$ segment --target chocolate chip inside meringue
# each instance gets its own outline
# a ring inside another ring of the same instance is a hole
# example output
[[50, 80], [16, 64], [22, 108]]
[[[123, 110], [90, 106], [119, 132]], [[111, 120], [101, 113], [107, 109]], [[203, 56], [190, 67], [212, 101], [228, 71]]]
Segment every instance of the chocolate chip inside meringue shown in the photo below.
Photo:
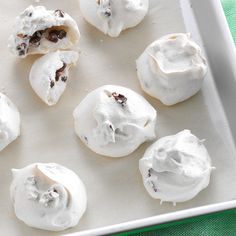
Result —
[[115, 99], [117, 103], [121, 104], [123, 106], [126, 104], [127, 100], [127, 99], [124, 95], [114, 92], [113, 91], [112, 95]]
[[65, 14], [65, 12], [61, 10], [57, 9], [56, 11], [55, 9], [55, 15], [56, 15], [63, 18]]
[[62, 30], [51, 30], [49, 31], [47, 37], [46, 35], [46, 39], [54, 43], [55, 43], [59, 42], [57, 41], [60, 40], [66, 37], [67, 36], [67, 32], [65, 30], [61, 29]]
[[64, 75], [64, 71], [66, 68], [66, 63], [63, 62], [63, 66], [61, 68], [56, 71], [56, 75], [55, 80], [58, 81], [59, 81], [60, 77], [62, 81], [65, 82], [67, 81], [67, 76]]

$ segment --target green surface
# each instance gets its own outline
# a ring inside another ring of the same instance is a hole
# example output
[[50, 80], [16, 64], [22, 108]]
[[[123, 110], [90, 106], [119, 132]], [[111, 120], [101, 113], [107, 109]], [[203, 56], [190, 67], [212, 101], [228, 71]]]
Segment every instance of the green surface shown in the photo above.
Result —
[[[234, 210], [229, 210], [196, 217], [168, 223], [135, 230], [128, 232], [116, 234], [113, 236], [127, 236], [131, 235], [142, 236], [195, 236], [236, 236], [236, 209], [232, 209]], [[236, 0], [221, 0], [222, 4], [234, 41], [236, 46]]]
[[224, 11], [229, 25], [232, 36], [234, 40], [235, 46], [236, 44], [236, 0], [221, 0]]
[[178, 236], [236, 236], [236, 209], [228, 210], [220, 212], [209, 214], [196, 217], [168, 223], [135, 230], [123, 233], [114, 234], [113, 236], [155, 236], [173, 236], [171, 235]]

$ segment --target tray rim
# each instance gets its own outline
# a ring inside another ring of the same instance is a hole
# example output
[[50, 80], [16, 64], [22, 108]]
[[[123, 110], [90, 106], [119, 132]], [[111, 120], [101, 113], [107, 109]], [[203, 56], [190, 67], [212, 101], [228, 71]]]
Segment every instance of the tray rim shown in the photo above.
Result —
[[[73, 233], [67, 234], [62, 234], [65, 236], [86, 236], [109, 235], [123, 232], [152, 226], [194, 217], [228, 210], [236, 208], [236, 200], [229, 201], [197, 207], [173, 212], [145, 218], [108, 226], [93, 229], [89, 230], [85, 230]], [[188, 11], [187, 16], [185, 14], [185, 20], [188, 15], [191, 10], [192, 18], [188, 24], [198, 28], [199, 29], [194, 29], [195, 32], [200, 30], [196, 24], [196, 22], [192, 22], [196, 16], [195, 11], [197, 7], [198, 10], [202, 7], [209, 8], [209, 12], [213, 13], [216, 17], [215, 27], [222, 36], [219, 41], [222, 45], [226, 45], [225, 54], [227, 57], [233, 78], [236, 78], [236, 70], [233, 66], [233, 61], [236, 61], [236, 56], [234, 43], [223, 10], [220, 0], [208, 0], [207, 7], [205, 0], [179, 0], [180, 2], [183, 14], [184, 16], [184, 11]], [[236, 136], [236, 132], [232, 132], [233, 140]], [[216, 75], [213, 73], [214, 79]], [[236, 131], [236, 129], [234, 129], [230, 131]], [[229, 122], [231, 123], [229, 118]]]

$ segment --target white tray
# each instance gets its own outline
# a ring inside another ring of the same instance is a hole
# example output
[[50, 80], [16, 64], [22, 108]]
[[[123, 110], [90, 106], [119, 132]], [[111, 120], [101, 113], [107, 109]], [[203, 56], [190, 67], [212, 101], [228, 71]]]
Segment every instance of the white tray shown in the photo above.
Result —
[[[6, 42], [16, 15], [30, 4], [35, 2], [31, 0], [8, 0], [0, 3], [1, 33], [0, 43], [1, 53], [1, 86], [20, 109], [22, 116], [22, 134], [20, 138], [6, 149], [0, 153], [0, 184], [1, 188], [0, 207], [0, 235], [55, 235], [75, 233], [75, 235], [102, 235], [165, 222], [215, 211], [236, 207], [236, 192], [235, 183], [236, 164], [234, 142], [233, 138], [236, 133], [234, 105], [236, 87], [234, 79], [236, 74], [233, 64], [235, 60], [234, 47], [220, 4], [219, 0], [150, 0], [151, 5], [149, 14], [139, 26], [125, 32], [117, 39], [108, 38], [83, 21], [80, 15], [77, 0], [41, 0], [40, 4], [52, 9], [62, 9], [71, 14], [78, 22], [82, 35], [80, 47], [82, 52], [78, 66], [73, 69], [67, 90], [58, 105], [54, 107], [47, 107], [37, 98], [31, 89], [28, 80], [28, 74], [31, 66], [36, 57], [30, 57], [24, 60], [17, 60], [6, 50]], [[207, 139], [206, 144], [213, 160], [213, 164], [217, 169], [213, 172], [210, 185], [195, 198], [188, 202], [179, 204], [175, 207], [167, 203], [160, 205], [158, 200], [153, 200], [145, 191], [138, 169], [138, 162], [148, 144], [143, 145], [129, 157], [114, 159], [99, 156], [90, 151], [78, 140], [73, 131], [72, 111], [87, 93], [96, 87], [106, 84], [116, 84], [126, 86], [144, 95], [140, 88], [135, 71], [135, 60], [148, 44], [164, 34], [184, 31], [191, 32], [197, 42], [204, 45], [209, 62], [209, 71], [202, 89], [197, 95], [185, 102], [172, 107], [167, 107], [146, 95], [144, 96], [159, 110], [158, 131], [158, 137], [173, 134], [185, 128], [191, 129], [198, 137]], [[70, 168], [76, 172], [84, 182], [87, 188], [88, 198], [88, 208], [79, 225], [72, 229], [59, 233], [55, 233], [33, 229], [28, 227], [15, 218], [9, 196], [9, 187], [11, 180], [10, 168], [21, 168], [33, 162], [57, 162]]]

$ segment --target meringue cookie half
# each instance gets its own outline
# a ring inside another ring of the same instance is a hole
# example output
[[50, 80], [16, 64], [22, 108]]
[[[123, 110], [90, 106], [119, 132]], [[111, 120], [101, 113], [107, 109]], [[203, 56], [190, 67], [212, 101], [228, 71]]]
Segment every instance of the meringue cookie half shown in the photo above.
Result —
[[200, 89], [207, 71], [206, 59], [204, 58], [200, 48], [195, 42], [191, 40], [190, 34], [177, 33], [179, 34], [173, 34], [167, 35], [161, 38], [149, 45], [141, 56], [136, 60], [138, 77], [143, 90], [150, 95], [160, 100], [164, 105], [173, 105], [189, 98], [197, 93]]
[[31, 54], [45, 54], [51, 51], [55, 51], [59, 49], [70, 49], [78, 43], [80, 37], [80, 33], [77, 24], [73, 18], [66, 13], [61, 10], [48, 10], [43, 6], [30, 6], [24, 10], [16, 19], [13, 33], [10, 37], [8, 46], [13, 53], [19, 57], [23, 58]]
[[74, 111], [73, 115], [74, 117], [74, 121], [75, 131], [78, 136], [90, 149], [99, 154], [112, 157], [120, 157], [128, 155], [134, 151], [144, 142], [155, 138], [156, 116], [157, 116], [156, 111], [144, 98], [135, 92], [125, 87], [110, 85], [105, 85], [89, 93], [77, 107]]
[[20, 114], [17, 108], [7, 96], [1, 93], [0, 94], [0, 151], [2, 151], [5, 147], [16, 139], [20, 134]]
[[73, 51], [58, 51], [56, 52], [52, 52], [43, 56], [34, 62], [30, 72], [29, 79], [31, 85], [33, 89], [36, 93], [47, 105], [51, 106], [56, 104], [62, 95], [66, 88], [67, 83], [69, 75], [69, 69], [72, 65], [76, 65], [79, 56], [77, 52]]
[[184, 130], [174, 135], [161, 138], [147, 149], [143, 157], [139, 162], [139, 168], [142, 175], [144, 185], [149, 194], [156, 199], [161, 199], [161, 202], [174, 202], [172, 203], [188, 201], [194, 197], [202, 190], [209, 185], [211, 170], [215, 168], [211, 166], [211, 159], [204, 144], [203, 145], [204, 140], [200, 140], [188, 130]]
[[40, 163], [34, 163], [22, 169], [12, 169], [13, 179], [10, 189], [11, 198], [13, 203], [16, 216], [19, 219], [29, 226], [41, 229], [55, 231], [60, 231], [77, 225], [80, 219], [86, 210], [87, 200], [85, 188], [82, 182], [75, 173], [63, 166], [53, 163], [44, 164]]
[[92, 25], [104, 33], [112, 37], [118, 37], [122, 31], [128, 28], [134, 27], [140, 23], [144, 18], [148, 11], [149, 5], [149, 0], [80, 0], [80, 9], [82, 14], [87, 21]]

